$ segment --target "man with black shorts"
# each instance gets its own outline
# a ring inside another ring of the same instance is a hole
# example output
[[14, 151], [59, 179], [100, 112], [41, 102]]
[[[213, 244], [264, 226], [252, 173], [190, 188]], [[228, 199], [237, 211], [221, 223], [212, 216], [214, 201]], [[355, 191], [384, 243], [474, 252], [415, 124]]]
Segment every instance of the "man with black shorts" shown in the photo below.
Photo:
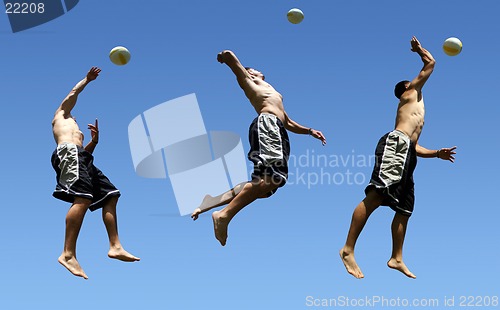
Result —
[[422, 88], [434, 69], [435, 61], [431, 53], [422, 47], [415, 36], [411, 40], [411, 51], [416, 52], [421, 58], [424, 64], [418, 76], [411, 81], [400, 81], [395, 88], [395, 96], [400, 100], [397, 112], [395, 129], [382, 137], [379, 142], [376, 149], [376, 162], [369, 185], [365, 188], [366, 197], [354, 210], [350, 227], [345, 245], [340, 251], [341, 258], [348, 272], [357, 278], [363, 278], [364, 276], [354, 258], [354, 250], [356, 242], [370, 214], [381, 205], [389, 206], [396, 212], [391, 226], [393, 243], [393, 248], [391, 257], [387, 264], [390, 268], [398, 270], [411, 278], [417, 278], [403, 262], [402, 251], [408, 221], [413, 211], [414, 201], [414, 193], [413, 172], [417, 163], [417, 157], [431, 158], [435, 157], [453, 162], [456, 147], [430, 150], [420, 146], [418, 142], [424, 123], [424, 116], [425, 112], [422, 92]]
[[290, 119], [284, 109], [282, 96], [271, 85], [264, 81], [264, 75], [255, 69], [243, 67], [238, 59], [232, 51], [226, 50], [217, 54], [217, 60], [228, 65], [235, 75], [240, 86], [254, 108], [258, 115], [252, 123], [249, 130], [249, 137], [251, 148], [247, 158], [254, 163], [254, 169], [251, 181], [239, 184], [229, 191], [215, 197], [207, 195], [200, 206], [193, 213], [191, 217], [196, 220], [200, 214], [216, 207], [228, 204], [224, 209], [212, 213], [215, 236], [222, 246], [226, 245], [227, 233], [227, 228], [231, 220], [240, 210], [257, 199], [269, 197], [280, 187], [286, 183], [288, 172], [287, 162], [289, 157], [290, 149], [287, 130], [299, 134], [308, 134], [322, 141], [323, 145], [326, 144], [326, 139], [320, 131], [305, 127]]
[[84, 79], [77, 84], [63, 101], [55, 113], [52, 125], [54, 137], [57, 147], [51, 158], [53, 168], [56, 172], [57, 184], [53, 196], [64, 201], [72, 203], [66, 217], [66, 229], [64, 247], [63, 251], [58, 261], [72, 273], [77, 276], [88, 278], [76, 259], [76, 244], [79, 232], [87, 209], [94, 211], [101, 208], [104, 223], [108, 234], [110, 245], [108, 257], [129, 262], [141, 260], [123, 249], [118, 236], [116, 206], [120, 192], [98, 168], [94, 166], [92, 153], [99, 141], [99, 131], [97, 118], [94, 124], [87, 124], [91, 132], [91, 138], [88, 144], [83, 148], [84, 136], [71, 112], [76, 104], [78, 95], [82, 92], [86, 85], [97, 78], [101, 70], [96, 67], [92, 67]]

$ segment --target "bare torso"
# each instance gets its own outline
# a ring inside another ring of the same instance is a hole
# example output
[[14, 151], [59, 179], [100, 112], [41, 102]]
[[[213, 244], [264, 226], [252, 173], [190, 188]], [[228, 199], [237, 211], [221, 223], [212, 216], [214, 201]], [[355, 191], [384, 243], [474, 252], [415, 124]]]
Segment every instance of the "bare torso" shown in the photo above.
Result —
[[418, 140], [423, 128], [424, 124], [425, 108], [422, 94], [413, 89], [409, 89], [401, 97], [397, 112], [395, 128], [403, 132], [410, 137], [412, 142], [417, 143]]
[[268, 83], [263, 80], [255, 78], [250, 82], [251, 86], [247, 89], [244, 89], [246, 95], [250, 101], [253, 106], [255, 110], [258, 114], [265, 113], [273, 114], [279, 118], [283, 123], [285, 119], [285, 114], [283, 104], [283, 100], [282, 95], [278, 92]]
[[78, 125], [72, 116], [66, 117], [64, 115], [64, 111], [60, 110], [56, 112], [56, 113], [52, 122], [53, 134], [55, 140], [58, 145], [64, 143], [72, 143], [79, 146], [83, 146], [83, 142], [84, 136], [80, 129]]

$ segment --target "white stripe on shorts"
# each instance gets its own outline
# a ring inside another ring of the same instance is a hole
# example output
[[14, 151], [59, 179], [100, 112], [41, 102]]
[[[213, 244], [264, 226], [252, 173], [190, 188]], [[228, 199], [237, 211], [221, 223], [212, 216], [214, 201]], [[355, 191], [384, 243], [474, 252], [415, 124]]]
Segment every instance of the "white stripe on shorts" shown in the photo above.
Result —
[[392, 185], [401, 181], [404, 171], [406, 161], [410, 145], [410, 140], [405, 134], [397, 130], [394, 130], [387, 136], [379, 172], [379, 178], [387, 187]]
[[57, 146], [57, 155], [60, 161], [59, 168], [61, 172], [59, 180], [59, 183], [69, 190], [74, 183], [79, 179], [79, 169], [78, 150], [76, 145], [72, 143], [64, 143]]

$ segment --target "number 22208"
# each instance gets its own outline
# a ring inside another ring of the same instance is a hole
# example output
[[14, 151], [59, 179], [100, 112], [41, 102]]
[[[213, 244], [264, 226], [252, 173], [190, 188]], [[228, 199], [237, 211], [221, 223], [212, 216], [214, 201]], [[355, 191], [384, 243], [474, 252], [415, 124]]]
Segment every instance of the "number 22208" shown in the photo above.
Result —
[[7, 14], [43, 14], [45, 11], [45, 7], [44, 3], [6, 3], [5, 5]]

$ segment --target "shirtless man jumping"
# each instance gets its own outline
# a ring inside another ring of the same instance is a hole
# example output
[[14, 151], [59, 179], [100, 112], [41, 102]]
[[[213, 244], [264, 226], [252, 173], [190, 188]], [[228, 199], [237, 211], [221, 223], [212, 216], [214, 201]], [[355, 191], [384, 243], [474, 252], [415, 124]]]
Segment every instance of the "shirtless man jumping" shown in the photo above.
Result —
[[89, 279], [76, 259], [76, 244], [79, 232], [87, 209], [94, 211], [102, 207], [102, 216], [108, 234], [110, 245], [108, 257], [129, 262], [141, 260], [123, 249], [118, 236], [116, 206], [120, 193], [103, 173], [94, 166], [92, 153], [99, 141], [98, 121], [87, 126], [91, 132], [91, 138], [87, 145], [83, 147], [84, 136], [71, 112], [76, 104], [78, 95], [82, 92], [86, 85], [97, 78], [101, 70], [96, 67], [92, 67], [84, 79], [77, 84], [63, 101], [56, 111], [52, 122], [53, 134], [57, 147], [52, 156], [51, 161], [57, 175], [57, 185], [53, 197], [72, 203], [66, 217], [66, 229], [64, 247], [63, 251], [58, 260], [66, 268], [74, 275]]
[[416, 37], [411, 38], [411, 51], [416, 52], [421, 58], [424, 65], [417, 77], [412, 81], [401, 81], [395, 87], [395, 96], [400, 100], [397, 111], [395, 129], [382, 137], [378, 143], [376, 150], [376, 162], [369, 185], [365, 188], [366, 197], [354, 210], [345, 246], [340, 251], [340, 256], [348, 272], [357, 278], [363, 278], [364, 276], [354, 258], [354, 250], [356, 242], [370, 214], [381, 205], [389, 206], [396, 212], [391, 226], [393, 243], [392, 255], [387, 264], [390, 268], [398, 270], [411, 278], [417, 278], [403, 262], [402, 251], [408, 220], [412, 213], [414, 205], [414, 191], [413, 172], [417, 163], [417, 157], [430, 158], [435, 157], [453, 162], [456, 147], [430, 150], [420, 146], [418, 142], [424, 123], [424, 116], [425, 112], [422, 92], [422, 88], [434, 69], [435, 61], [431, 53], [422, 47]]
[[207, 195], [200, 206], [192, 214], [193, 221], [197, 219], [200, 214], [216, 207], [228, 204], [224, 209], [212, 213], [215, 236], [223, 247], [226, 243], [228, 226], [233, 217], [246, 206], [259, 198], [266, 198], [275, 193], [277, 189], [286, 183], [288, 172], [287, 162], [289, 157], [290, 148], [287, 130], [297, 134], [308, 134], [322, 141], [323, 145], [327, 142], [322, 132], [301, 125], [290, 119], [284, 109], [282, 96], [271, 85], [264, 81], [264, 75], [255, 69], [243, 67], [233, 52], [226, 50], [217, 55], [217, 60], [228, 65], [235, 75], [240, 86], [254, 108], [258, 115], [250, 126], [249, 137], [251, 148], [248, 154], [248, 159], [254, 163], [254, 170], [252, 174], [252, 181], [239, 184], [229, 191], [216, 197]]

